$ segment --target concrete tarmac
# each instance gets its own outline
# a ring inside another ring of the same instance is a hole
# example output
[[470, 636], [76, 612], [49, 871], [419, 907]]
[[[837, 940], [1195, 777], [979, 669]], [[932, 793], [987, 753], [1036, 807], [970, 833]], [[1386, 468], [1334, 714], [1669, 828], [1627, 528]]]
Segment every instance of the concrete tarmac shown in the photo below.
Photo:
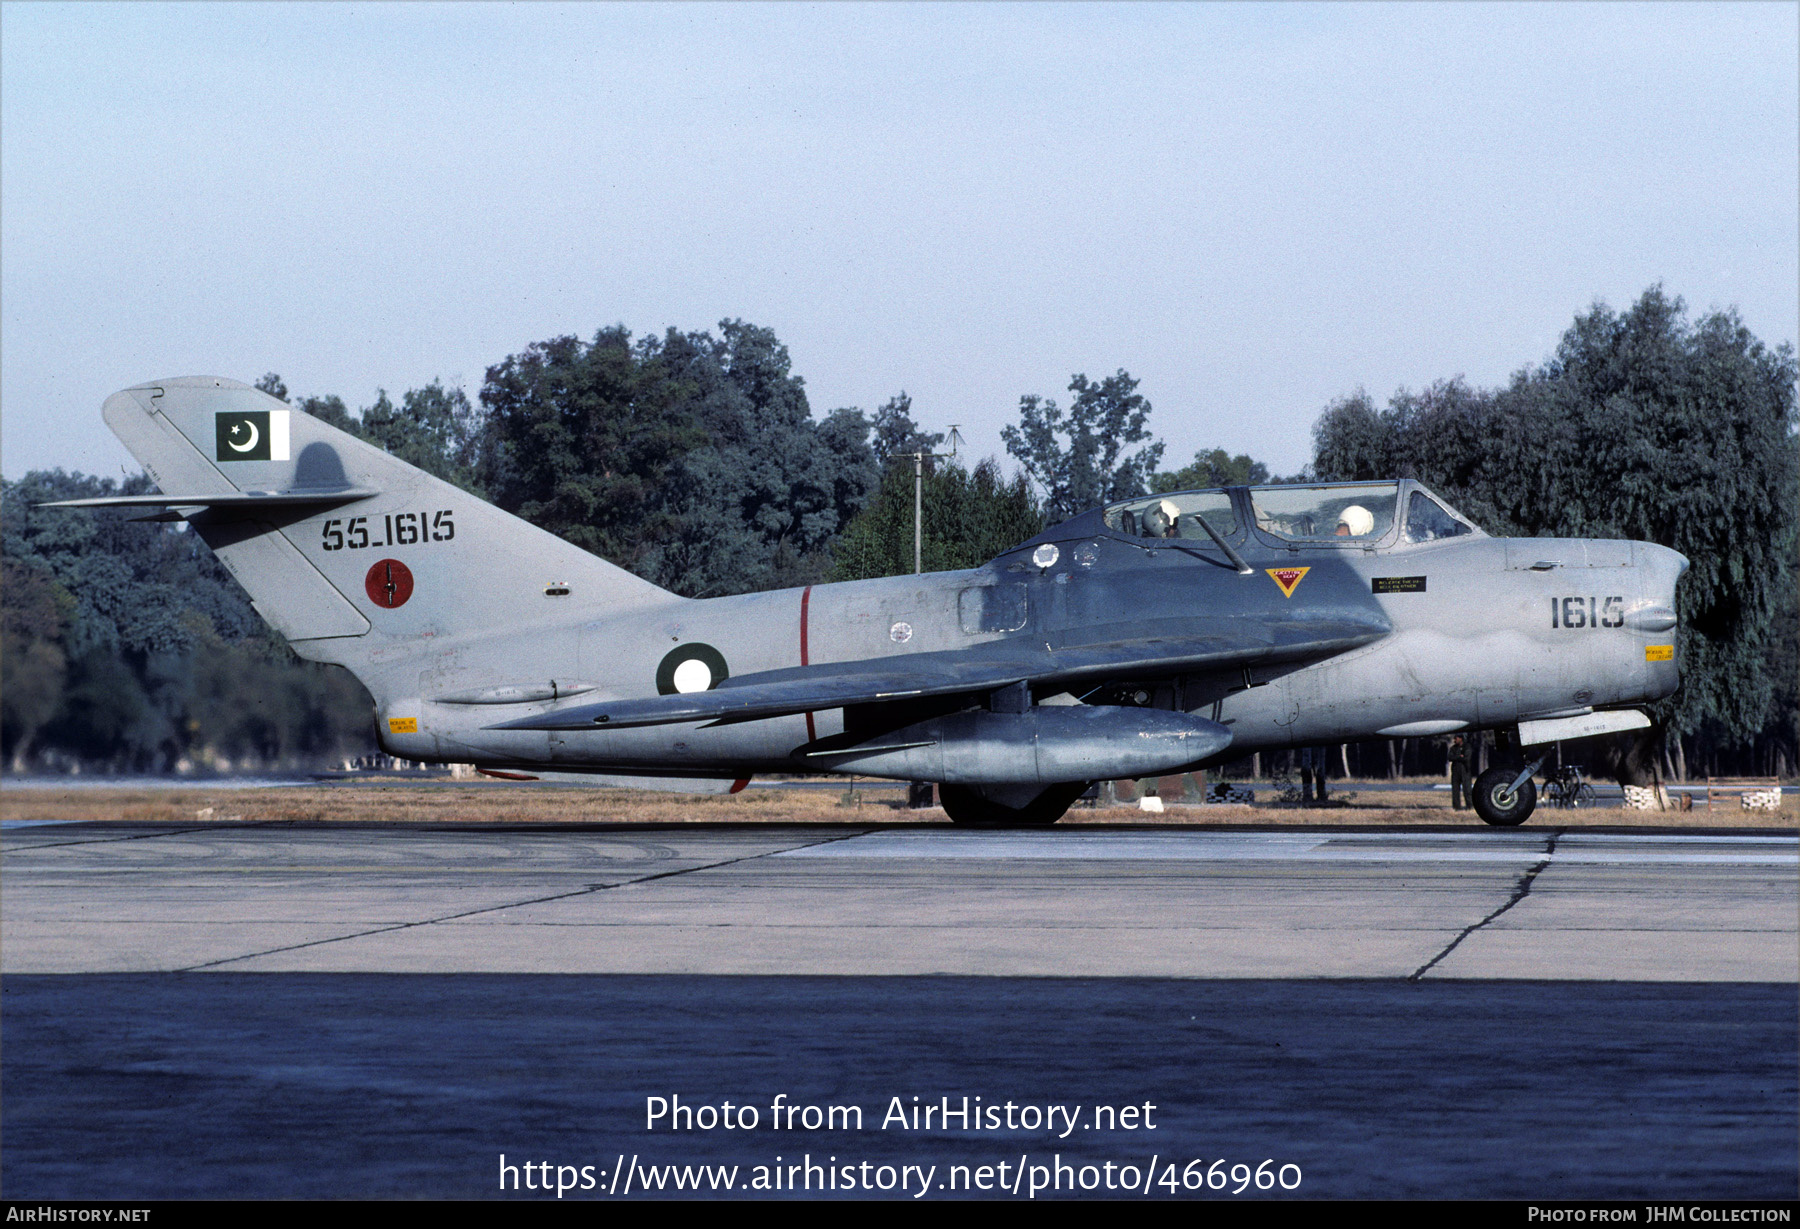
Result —
[[[810, 1193], [902, 1197], [881, 1175], [931, 1165], [930, 1198], [1007, 1194], [976, 1174], [1134, 1173], [1150, 1197], [1237, 1197], [1179, 1184], [1219, 1162], [1288, 1165], [1295, 1185], [1246, 1197], [1791, 1199], [1800, 1180], [1795, 983], [1800, 977], [1800, 841], [1771, 833], [1151, 828], [976, 832], [921, 826], [102, 825], [12, 823], [0, 831], [0, 923], [6, 1136], [0, 1179], [9, 1198], [558, 1196], [503, 1186], [508, 1162], [591, 1168], [599, 1185], [567, 1196], [803, 1194], [753, 1185], [785, 1165], [835, 1158], [875, 1184]], [[648, 1097], [863, 1107], [859, 1130], [647, 1130]], [[890, 1128], [888, 1108], [964, 1097], [1077, 1107], [1080, 1131]], [[1096, 1107], [1152, 1103], [1157, 1130], [1101, 1128]], [[668, 1164], [729, 1166], [678, 1192]], [[1124, 1188], [1067, 1185], [1038, 1197], [1124, 1196]]]
[[56, 824], [0, 832], [0, 973], [180, 972], [535, 973], [1219, 978], [1543, 979], [1738, 983], [1800, 981], [1800, 845], [1793, 836], [1558, 831], [1068, 830], [981, 832], [909, 827], [700, 828], [213, 825], [181, 827]]

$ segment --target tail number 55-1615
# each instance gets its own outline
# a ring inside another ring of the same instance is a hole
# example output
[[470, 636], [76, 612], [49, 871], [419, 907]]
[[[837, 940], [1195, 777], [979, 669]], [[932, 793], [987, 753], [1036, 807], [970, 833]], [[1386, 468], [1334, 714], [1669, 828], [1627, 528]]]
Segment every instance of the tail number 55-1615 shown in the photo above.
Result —
[[359, 549], [451, 541], [456, 534], [451, 510], [439, 510], [434, 513], [406, 512], [385, 515], [378, 520], [368, 517], [326, 520], [322, 527], [321, 547], [325, 550]]

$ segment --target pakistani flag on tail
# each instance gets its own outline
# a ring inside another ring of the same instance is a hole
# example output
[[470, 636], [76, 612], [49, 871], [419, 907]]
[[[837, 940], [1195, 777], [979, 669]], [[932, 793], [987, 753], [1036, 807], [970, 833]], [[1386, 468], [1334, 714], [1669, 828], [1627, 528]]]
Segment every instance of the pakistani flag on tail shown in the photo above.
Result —
[[216, 414], [216, 456], [219, 461], [284, 461], [290, 459], [289, 432], [290, 412], [285, 410], [260, 410], [220, 412]]

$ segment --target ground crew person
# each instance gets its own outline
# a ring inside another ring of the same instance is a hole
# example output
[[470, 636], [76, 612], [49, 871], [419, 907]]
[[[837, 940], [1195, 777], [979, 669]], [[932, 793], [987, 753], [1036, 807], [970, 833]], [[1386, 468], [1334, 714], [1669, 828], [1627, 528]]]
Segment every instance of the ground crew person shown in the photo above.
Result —
[[1453, 810], [1463, 810], [1471, 797], [1469, 781], [1470, 756], [1466, 738], [1459, 734], [1452, 737], [1449, 744], [1449, 761]]
[[1302, 803], [1316, 802], [1321, 805], [1327, 802], [1325, 768], [1328, 749], [1324, 747], [1306, 747], [1301, 749], [1300, 756], [1302, 783]]

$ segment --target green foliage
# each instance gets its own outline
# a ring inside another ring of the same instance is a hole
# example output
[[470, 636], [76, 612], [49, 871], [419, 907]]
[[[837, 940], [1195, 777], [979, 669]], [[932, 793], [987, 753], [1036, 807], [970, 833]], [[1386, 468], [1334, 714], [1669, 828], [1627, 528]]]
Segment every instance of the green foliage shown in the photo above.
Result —
[[706, 334], [669, 335], [662, 346], [666, 355], [679, 356], [697, 391], [689, 405], [706, 442], [679, 461], [671, 478], [666, 504], [676, 528], [646, 559], [652, 579], [693, 596], [710, 596], [821, 580], [829, 566], [831, 540], [865, 503], [880, 477], [868, 440], [869, 423], [858, 409], [836, 410], [822, 424], [813, 421], [800, 377], [792, 375], [788, 352], [771, 330], [727, 319], [717, 340]]
[[191, 686], [184, 715], [192, 732], [204, 734], [204, 748], [198, 758], [267, 763], [320, 763], [373, 752], [371, 699], [358, 681], [345, 670], [301, 661], [281, 639], [271, 634], [227, 644], [202, 627], [196, 633], [197, 649], [191, 660]]
[[482, 491], [476, 477], [483, 425], [461, 388], [447, 389], [435, 380], [424, 388], [411, 390], [404, 395], [402, 407], [396, 408], [381, 389], [375, 404], [362, 412], [359, 425], [362, 437], [405, 462], [481, 497]]
[[[922, 563], [926, 571], [973, 568], [1042, 531], [1043, 512], [1022, 474], [1006, 482], [992, 458], [980, 462], [972, 472], [951, 461], [925, 477], [923, 490]], [[897, 462], [888, 467], [877, 495], [849, 524], [835, 545], [833, 581], [911, 574], [913, 566], [915, 476], [911, 463]]]
[[[4, 554], [4, 694], [0, 709], [0, 748], [14, 769], [74, 759], [120, 769], [165, 770], [181, 762], [254, 761], [270, 767], [374, 750], [368, 697], [347, 671], [299, 661], [264, 625], [238, 587], [198, 536], [166, 524], [135, 522], [119, 510], [37, 509], [38, 501], [145, 492], [150, 484], [141, 476], [121, 484], [56, 470], [0, 484], [0, 554]], [[245, 738], [218, 717], [233, 704], [260, 712], [260, 738]]]
[[[911, 417], [911, 399], [903, 390], [874, 412], [872, 419], [873, 449], [876, 458], [885, 464], [891, 460], [909, 454], [933, 454], [945, 443], [946, 434], [922, 432]], [[934, 462], [930, 456], [926, 455], [925, 464], [929, 471]]]
[[361, 436], [361, 425], [357, 418], [350, 413], [341, 397], [331, 396], [313, 396], [301, 399], [296, 405], [301, 410], [336, 428], [354, 436]]
[[[1075, 396], [1066, 413], [1053, 400], [1030, 394], [1020, 398], [1020, 424], [1006, 427], [1001, 434], [1009, 453], [1021, 462], [1032, 480], [1044, 491], [1047, 522], [1054, 525], [1092, 507], [1146, 493], [1164, 446], [1152, 441], [1146, 422], [1153, 406], [1136, 390], [1138, 382], [1122, 369], [1113, 376], [1094, 384], [1083, 374], [1074, 375], [1068, 388]], [[1146, 445], [1128, 455], [1125, 450], [1136, 443]]]
[[7, 557], [0, 586], [0, 700], [0, 738], [16, 763], [28, 756], [40, 729], [54, 717], [66, 684], [67, 664], [62, 641], [75, 607], [74, 598], [45, 571]]
[[681, 373], [664, 359], [654, 338], [634, 346], [623, 326], [600, 331], [589, 345], [570, 335], [535, 343], [488, 370], [481, 398], [489, 416], [490, 447], [483, 459], [483, 481], [497, 505], [630, 569], [641, 556], [640, 534], [653, 538], [671, 531], [659, 505], [674, 462], [704, 441], [699, 425], [682, 408]]
[[498, 505], [666, 587], [690, 596], [714, 596], [818, 579], [828, 566], [830, 540], [864, 503], [880, 479], [868, 441], [869, 423], [859, 410], [840, 410], [816, 423], [786, 349], [770, 330], [728, 319], [719, 334], [669, 332], [636, 341], [621, 326], [600, 331], [590, 345], [568, 336], [537, 344], [489, 369], [481, 398], [488, 412], [488, 448], [483, 459], [482, 479]]
[[4, 509], [0, 517], [0, 555], [41, 570], [57, 581], [76, 600], [66, 636], [66, 649], [76, 658], [94, 650], [142, 655], [185, 651], [192, 642], [183, 614], [197, 610], [228, 640], [262, 634], [263, 625], [236, 584], [198, 538], [167, 525], [137, 521], [123, 511], [36, 508], [38, 502], [148, 492], [152, 485], [141, 475], [121, 483], [60, 471], [32, 473], [3, 486]]
[[1151, 481], [1151, 493], [1242, 485], [1258, 485], [1272, 480], [1267, 466], [1245, 454], [1229, 455], [1222, 449], [1196, 452], [1193, 463], [1177, 471], [1155, 473]]
[[1435, 383], [1419, 395], [1400, 390], [1382, 411], [1362, 389], [1330, 405], [1314, 426], [1314, 472], [1318, 481], [1351, 481], [1415, 476], [1438, 490], [1489, 531], [1497, 534], [1533, 536], [1514, 515], [1539, 504], [1534, 483], [1520, 480], [1520, 457], [1533, 458], [1544, 443], [1542, 423], [1515, 420], [1499, 402], [1500, 393], [1470, 389], [1460, 378]]
[[[309, 396], [296, 403], [297, 408], [346, 433], [363, 438], [404, 461], [485, 499], [478, 477], [486, 424], [460, 388], [448, 389], [435, 380], [424, 388], [407, 391], [399, 408], [392, 403], [384, 389], [380, 389], [375, 403], [353, 416], [340, 396]], [[288, 400], [288, 389], [278, 373], [267, 373], [254, 386], [282, 400]]]
[[1777, 660], [1792, 661], [1796, 552], [1796, 365], [1792, 347], [1766, 348], [1732, 312], [1713, 312], [1690, 324], [1683, 305], [1654, 286], [1622, 315], [1600, 304], [1575, 319], [1548, 363], [1519, 373], [1505, 390], [1472, 390], [1459, 380], [1439, 383], [1418, 395], [1401, 392], [1381, 411], [1362, 392], [1329, 407], [1315, 427], [1315, 470], [1322, 481], [1413, 475], [1440, 491], [1491, 532], [1508, 535], [1631, 538], [1670, 546], [1687, 556], [1692, 567], [1677, 591], [1682, 631], [1683, 688], [1661, 715], [1681, 732], [1709, 727], [1728, 744], [1746, 742], [1768, 726], [1792, 728], [1792, 668], [1771, 669]]

